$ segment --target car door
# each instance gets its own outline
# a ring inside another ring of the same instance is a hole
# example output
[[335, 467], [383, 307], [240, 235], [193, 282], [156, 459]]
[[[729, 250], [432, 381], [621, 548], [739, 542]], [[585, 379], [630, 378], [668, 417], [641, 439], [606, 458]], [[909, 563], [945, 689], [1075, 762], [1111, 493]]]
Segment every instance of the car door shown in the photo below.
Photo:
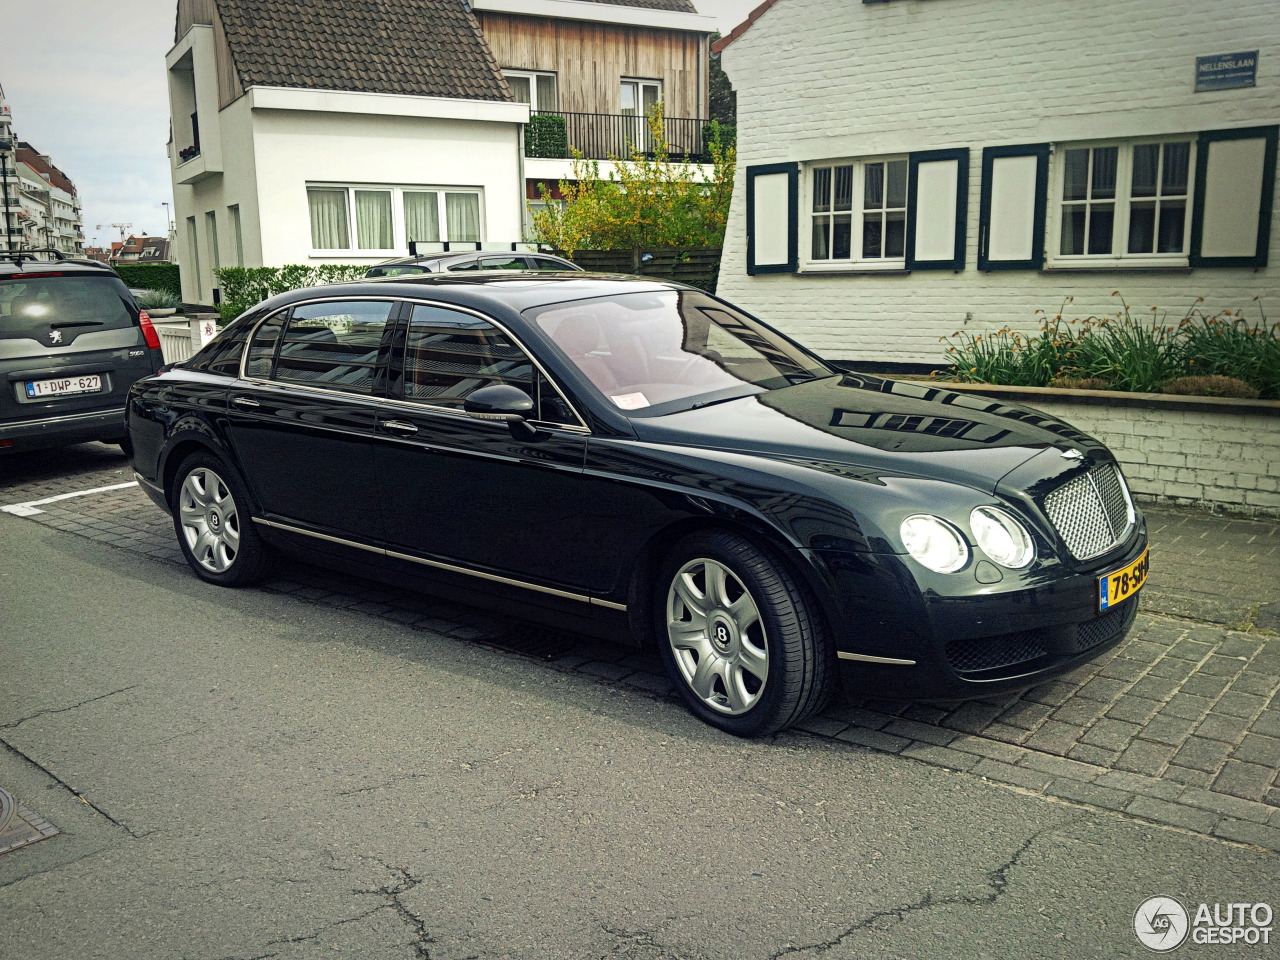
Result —
[[[404, 342], [393, 361], [393, 396], [380, 419], [376, 461], [389, 544], [396, 553], [557, 590], [587, 593], [591, 566], [575, 543], [579, 517], [591, 494], [582, 470], [588, 433], [565, 400], [515, 340], [487, 317], [452, 307], [414, 303], [406, 322]], [[495, 383], [511, 383], [535, 398], [538, 435], [533, 439], [517, 439], [505, 423], [475, 419], [463, 413], [463, 401], [476, 388]]]
[[377, 540], [382, 532], [372, 448], [386, 379], [384, 341], [401, 304], [393, 299], [336, 299], [302, 304], [269, 318], [257, 328], [248, 351], [243, 379], [234, 382], [228, 401], [228, 435], [248, 482], [265, 513], [267, 521], [311, 536], [336, 537], [364, 543]]

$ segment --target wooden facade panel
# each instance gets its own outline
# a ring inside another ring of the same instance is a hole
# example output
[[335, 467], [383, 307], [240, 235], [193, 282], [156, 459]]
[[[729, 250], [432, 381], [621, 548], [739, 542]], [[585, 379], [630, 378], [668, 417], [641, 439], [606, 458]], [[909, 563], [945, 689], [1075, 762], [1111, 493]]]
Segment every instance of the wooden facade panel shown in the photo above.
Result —
[[193, 25], [210, 25], [213, 21], [215, 13], [214, 0], [179, 0], [177, 7], [176, 20], [175, 43], [183, 37]]
[[244, 88], [231, 56], [230, 49], [220, 17], [215, 17], [213, 22], [214, 34], [214, 46], [219, 96], [219, 109], [224, 108], [244, 94]]
[[706, 37], [698, 34], [623, 25], [554, 20], [476, 11], [478, 21], [500, 67], [557, 73], [560, 109], [569, 112], [620, 114], [620, 82], [622, 78], [662, 80], [666, 116], [696, 118], [705, 115], [704, 72]]

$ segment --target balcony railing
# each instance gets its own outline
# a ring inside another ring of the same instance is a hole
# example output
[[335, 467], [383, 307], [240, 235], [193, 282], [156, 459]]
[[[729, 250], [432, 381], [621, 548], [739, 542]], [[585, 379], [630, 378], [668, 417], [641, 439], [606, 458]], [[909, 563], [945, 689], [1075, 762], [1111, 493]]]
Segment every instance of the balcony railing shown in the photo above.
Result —
[[[634, 153], [652, 155], [656, 146], [647, 118], [643, 116], [576, 113], [557, 111], [533, 111], [530, 125], [526, 128], [525, 155], [534, 158], [569, 158], [572, 150], [577, 150], [587, 159], [627, 158]], [[706, 147], [706, 131], [709, 121], [700, 119], [664, 117], [663, 131], [671, 159], [693, 162], [710, 162]], [[559, 132], [560, 124], [552, 118], [563, 118], [563, 137]]]

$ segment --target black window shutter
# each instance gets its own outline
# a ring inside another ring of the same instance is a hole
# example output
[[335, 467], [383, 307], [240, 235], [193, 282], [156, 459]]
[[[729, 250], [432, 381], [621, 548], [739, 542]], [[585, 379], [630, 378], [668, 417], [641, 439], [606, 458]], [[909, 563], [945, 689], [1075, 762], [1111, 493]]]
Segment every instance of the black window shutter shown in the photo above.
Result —
[[[964, 148], [911, 153], [909, 157], [908, 204], [906, 235], [906, 268], [912, 270], [963, 270], [965, 266], [969, 167], [969, 150]], [[926, 209], [920, 206], [922, 187], [926, 201], [931, 201]], [[948, 181], [948, 175], [954, 176], [954, 185]], [[921, 165], [926, 167], [922, 178]]]
[[1048, 177], [1049, 143], [983, 148], [979, 232], [978, 265], [980, 270], [1039, 269], [1043, 268]]
[[[1191, 267], [1263, 267], [1267, 265], [1276, 174], [1278, 126], [1208, 131], [1201, 133], [1198, 139], [1189, 262]], [[1257, 213], [1256, 224], [1241, 219], [1251, 220], [1254, 209]]]
[[799, 166], [795, 162], [750, 166], [746, 167], [747, 273], [753, 275], [772, 273], [793, 273], [797, 271]]

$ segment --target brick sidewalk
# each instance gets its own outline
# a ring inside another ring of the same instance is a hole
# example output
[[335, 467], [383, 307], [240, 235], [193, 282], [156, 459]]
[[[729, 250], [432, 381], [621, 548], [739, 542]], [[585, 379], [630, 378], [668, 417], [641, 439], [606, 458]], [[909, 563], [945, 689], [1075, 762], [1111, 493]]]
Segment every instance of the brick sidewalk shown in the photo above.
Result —
[[[840, 702], [802, 726], [808, 733], [897, 754], [1065, 801], [1280, 851], [1280, 705], [1272, 704], [1280, 681], [1280, 522], [1222, 517], [1191, 509], [1146, 505], [1152, 548], [1152, 572], [1134, 629], [1122, 646], [1069, 675], [1003, 700], [938, 705], [868, 700]], [[266, 586], [307, 602], [350, 609], [468, 641], [480, 642], [541, 660], [551, 667], [669, 697], [675, 694], [655, 655], [598, 641], [562, 636], [431, 598], [305, 568]], [[29, 519], [169, 562], [183, 563], [168, 520], [136, 486], [46, 503]], [[0, 506], [129, 482], [128, 463], [111, 447], [88, 445], [26, 458], [0, 478]]]

